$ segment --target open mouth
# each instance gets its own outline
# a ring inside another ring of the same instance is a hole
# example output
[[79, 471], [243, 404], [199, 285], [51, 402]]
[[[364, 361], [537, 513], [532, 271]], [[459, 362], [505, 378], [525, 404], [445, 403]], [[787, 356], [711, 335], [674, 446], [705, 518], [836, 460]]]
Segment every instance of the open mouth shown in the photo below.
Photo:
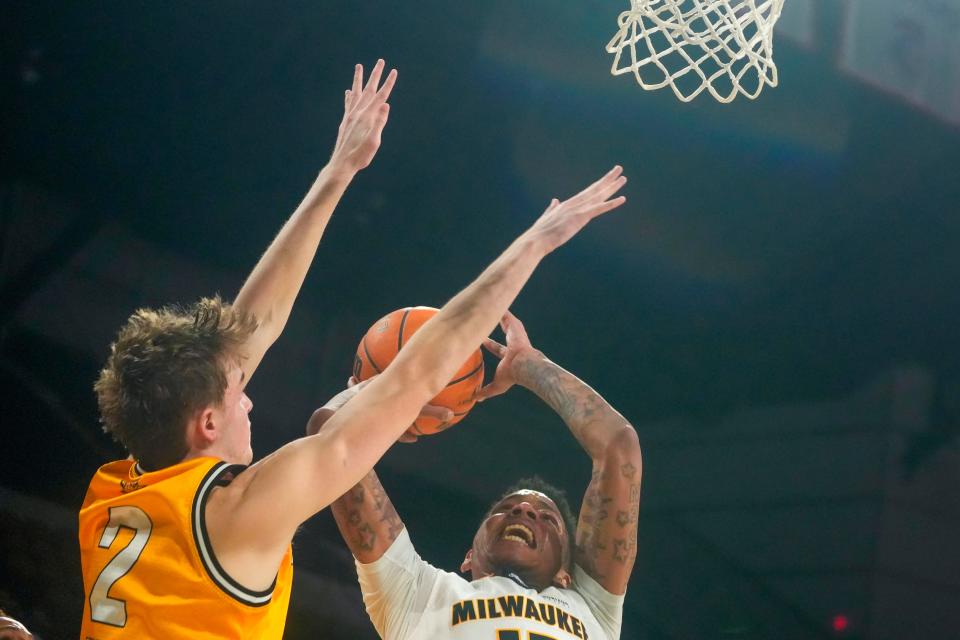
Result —
[[510, 524], [503, 530], [502, 539], [522, 543], [531, 548], [536, 548], [536, 541], [535, 536], [532, 530], [526, 526], [521, 524]]

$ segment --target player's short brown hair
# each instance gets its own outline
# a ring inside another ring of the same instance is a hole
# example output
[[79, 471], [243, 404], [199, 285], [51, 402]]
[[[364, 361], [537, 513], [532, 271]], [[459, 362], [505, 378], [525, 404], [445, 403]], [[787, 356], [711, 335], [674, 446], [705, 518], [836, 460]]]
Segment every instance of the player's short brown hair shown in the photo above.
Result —
[[103, 429], [126, 448], [146, 469], [154, 470], [179, 463], [188, 451], [184, 428], [189, 418], [204, 407], [221, 402], [227, 385], [225, 364], [232, 358], [242, 358], [241, 347], [257, 327], [256, 320], [216, 297], [202, 299], [188, 307], [176, 305], [158, 309], [139, 309], [127, 320], [110, 349], [110, 355], [94, 386], [97, 397]]

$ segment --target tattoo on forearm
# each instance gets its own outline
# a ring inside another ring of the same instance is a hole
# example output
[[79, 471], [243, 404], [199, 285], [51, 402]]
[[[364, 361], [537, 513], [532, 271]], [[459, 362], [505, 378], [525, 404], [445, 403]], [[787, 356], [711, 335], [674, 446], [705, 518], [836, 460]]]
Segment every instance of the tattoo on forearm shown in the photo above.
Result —
[[355, 541], [359, 548], [367, 551], [372, 550], [377, 538], [377, 535], [368, 522], [363, 522], [356, 528], [355, 535]]
[[[578, 561], [588, 573], [598, 580], [605, 580], [610, 574], [611, 562], [626, 567], [630, 567], [636, 556], [640, 485], [638, 469], [629, 462], [606, 471], [596, 467], [585, 495], [577, 533], [577, 543]], [[623, 485], [623, 478], [631, 478], [629, 488]], [[618, 493], [608, 495], [605, 491], [614, 491]]]
[[396, 510], [386, 493], [381, 483], [376, 479], [375, 485], [371, 488], [374, 504], [376, 511], [379, 515], [379, 521], [385, 523], [387, 528], [388, 540], [392, 543], [399, 534], [403, 527], [402, 523]]
[[635, 554], [635, 540], [625, 539], [615, 539], [613, 554], [614, 559], [622, 564], [627, 564]]
[[403, 525], [393, 505], [376, 475], [372, 472], [341, 499], [334, 503], [333, 508], [342, 532], [353, 551], [372, 551], [379, 541], [391, 544], [403, 529]]
[[517, 362], [516, 377], [537, 394], [565, 419], [576, 410], [576, 404], [573, 398], [562, 389], [561, 373], [557, 368], [546, 363], [527, 359]]
[[639, 496], [640, 484], [634, 484], [630, 486], [630, 499], [629, 511], [618, 510], [616, 518], [618, 525], [622, 528], [632, 525], [636, 525], [638, 521], [639, 501]]
[[550, 406], [565, 422], [573, 434], [591, 456], [598, 453], [604, 441], [611, 435], [608, 429], [619, 429], [624, 424], [621, 418], [600, 395], [573, 375], [551, 362], [526, 359], [517, 362], [515, 371], [516, 379], [536, 394]]
[[624, 565], [636, 558], [637, 540], [637, 530], [639, 506], [640, 483], [630, 485], [629, 496], [630, 501], [629, 512], [618, 510], [617, 520], [622, 529], [629, 527], [627, 539], [615, 539], [613, 555], [614, 559]]
[[596, 559], [608, 548], [605, 536], [604, 522], [608, 517], [608, 505], [613, 499], [602, 494], [600, 490], [602, 478], [602, 471], [595, 469], [583, 503], [577, 534], [577, 548], [580, 561], [594, 577], [598, 577]]

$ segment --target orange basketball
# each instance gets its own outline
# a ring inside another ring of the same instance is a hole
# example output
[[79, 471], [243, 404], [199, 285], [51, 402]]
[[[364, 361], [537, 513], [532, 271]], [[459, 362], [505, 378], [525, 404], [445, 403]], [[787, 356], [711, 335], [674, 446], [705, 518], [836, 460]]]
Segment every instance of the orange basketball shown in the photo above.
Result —
[[[399, 309], [378, 320], [368, 331], [358, 346], [354, 362], [353, 375], [360, 381], [382, 372], [393, 360], [401, 348], [418, 329], [439, 311], [435, 308], [418, 306]], [[447, 407], [454, 412], [453, 418], [445, 423], [433, 418], [418, 418], [408, 431], [413, 435], [429, 435], [445, 430], [463, 419], [475, 404], [475, 396], [483, 384], [484, 370], [482, 353], [479, 348], [463, 364], [443, 391], [428, 403], [433, 405]]]

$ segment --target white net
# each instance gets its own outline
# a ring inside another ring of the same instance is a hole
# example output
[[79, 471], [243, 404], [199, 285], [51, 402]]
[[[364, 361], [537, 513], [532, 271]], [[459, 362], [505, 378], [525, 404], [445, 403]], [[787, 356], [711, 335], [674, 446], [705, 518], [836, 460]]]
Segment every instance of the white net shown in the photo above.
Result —
[[669, 86], [681, 101], [688, 102], [705, 90], [720, 102], [729, 103], [740, 93], [754, 100], [765, 85], [776, 86], [778, 82], [777, 69], [773, 60], [773, 28], [781, 13], [784, 0], [631, 0], [631, 9], [619, 15], [620, 30], [607, 45], [607, 51], [615, 55], [611, 71], [615, 75], [632, 72], [641, 86], [648, 91]]

